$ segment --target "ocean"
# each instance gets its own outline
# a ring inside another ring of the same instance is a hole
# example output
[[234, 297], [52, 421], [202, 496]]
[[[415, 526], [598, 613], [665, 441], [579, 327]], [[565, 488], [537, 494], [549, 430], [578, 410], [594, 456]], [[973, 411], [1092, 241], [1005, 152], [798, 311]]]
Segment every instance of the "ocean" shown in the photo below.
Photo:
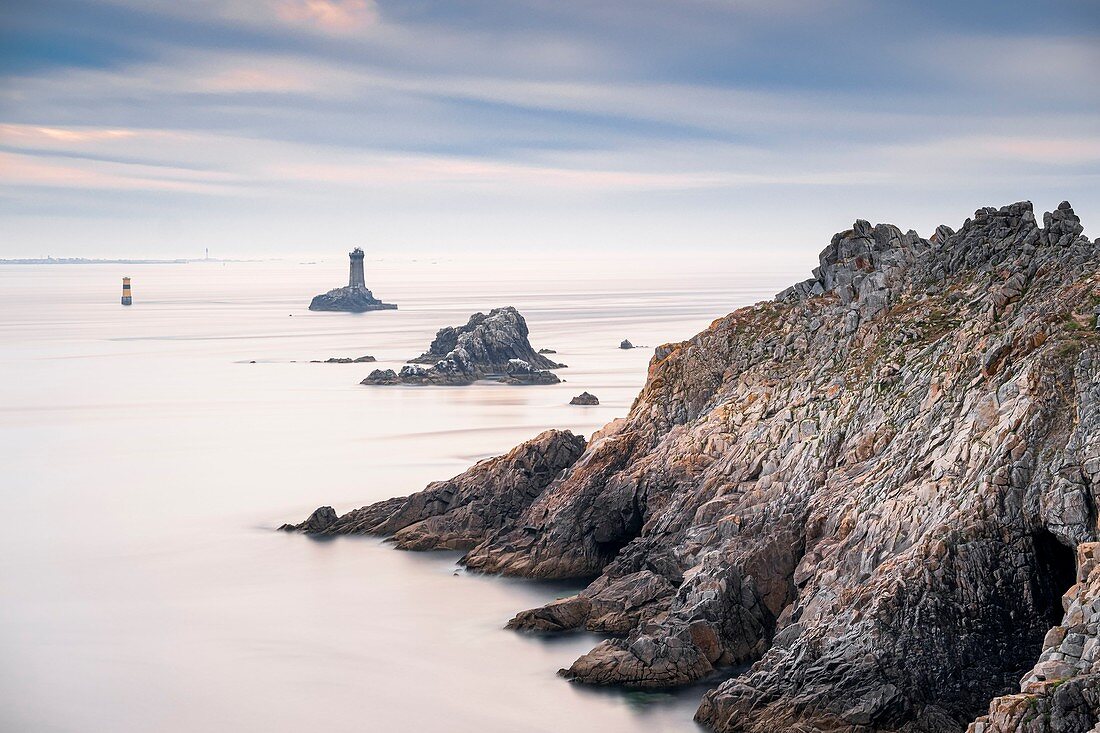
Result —
[[[502, 630], [513, 613], [579, 590], [582, 584], [537, 582], [466, 574], [454, 553], [401, 553], [377, 538], [316, 539], [273, 531], [327, 503], [341, 512], [381, 499], [416, 491], [554, 426], [587, 435], [630, 409], [656, 344], [689, 338], [719, 316], [769, 296], [805, 275], [792, 272], [748, 273], [721, 259], [693, 262], [460, 261], [441, 258], [374, 260], [367, 256], [367, 286], [400, 310], [362, 314], [310, 313], [311, 296], [344, 283], [347, 261], [203, 262], [163, 265], [0, 265], [0, 494], [5, 522], [0, 538], [0, 730], [33, 732], [356, 731], [449, 731], [463, 733], [584, 730], [612, 733], [698, 730], [691, 719], [704, 688], [649, 694], [582, 688], [555, 675], [600, 640], [583, 632], [549, 640]], [[463, 323], [474, 311], [514, 304], [527, 317], [533, 346], [555, 348], [565, 383], [551, 386], [369, 387], [358, 384], [373, 368], [396, 368], [425, 349], [439, 327]], [[375, 355], [378, 364], [322, 364], [310, 360]], [[569, 406], [569, 398], [586, 390], [600, 397], [598, 407]], [[121, 276], [133, 277], [134, 306], [120, 306]], [[644, 348], [619, 350], [623, 338]]]

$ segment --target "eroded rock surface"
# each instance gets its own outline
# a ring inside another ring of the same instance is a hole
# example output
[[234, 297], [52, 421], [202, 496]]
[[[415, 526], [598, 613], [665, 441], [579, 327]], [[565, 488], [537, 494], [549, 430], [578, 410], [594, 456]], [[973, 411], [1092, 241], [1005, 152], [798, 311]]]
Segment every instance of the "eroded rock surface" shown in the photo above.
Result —
[[645, 385], [628, 415], [593, 435], [583, 453], [498, 528], [472, 538], [464, 561], [471, 569], [537, 578], [597, 577], [582, 593], [515, 616], [511, 628], [549, 633], [585, 628], [615, 636], [574, 662], [566, 674], [579, 682], [655, 688], [690, 683], [731, 664], [752, 665], [705, 696], [697, 720], [717, 731], [962, 731], [980, 714], [973, 731], [1087, 731], [1097, 725], [1100, 576], [1094, 567], [1100, 468], [1100, 245], [1083, 237], [1080, 221], [1066, 202], [1038, 223], [1030, 202], [980, 210], [957, 230], [942, 226], [928, 240], [890, 225], [862, 221], [831, 239], [812, 278], [763, 303], [737, 310], [688, 341], [657, 347]]
[[413, 359], [398, 372], [391, 370], [375, 370], [361, 383], [378, 385], [411, 384], [466, 385], [481, 379], [491, 378], [509, 384], [556, 384], [561, 380], [549, 370], [564, 367], [534, 350], [529, 341], [529, 332], [525, 319], [514, 307], [495, 308], [488, 314], [475, 313], [464, 326], [440, 328], [427, 352]]

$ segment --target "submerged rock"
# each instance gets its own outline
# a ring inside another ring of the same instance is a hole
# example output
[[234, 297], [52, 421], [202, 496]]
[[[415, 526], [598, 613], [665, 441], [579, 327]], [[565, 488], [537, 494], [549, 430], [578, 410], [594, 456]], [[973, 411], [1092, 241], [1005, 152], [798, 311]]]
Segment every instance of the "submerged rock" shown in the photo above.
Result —
[[599, 401], [597, 397], [585, 391], [578, 395], [572, 398], [570, 402], [571, 405], [577, 405], [590, 406], [599, 405]]
[[536, 352], [530, 344], [528, 327], [524, 318], [514, 307], [495, 308], [488, 314], [475, 313], [464, 326], [440, 328], [428, 350], [396, 373], [391, 370], [375, 370], [361, 383], [376, 385], [404, 384], [415, 385], [467, 385], [481, 379], [493, 379], [508, 384], [556, 384], [561, 380], [548, 370], [565, 367]]
[[[510, 511], [485, 511], [492, 528], [460, 536], [469, 569], [535, 578], [597, 578], [578, 594], [516, 615], [510, 627], [546, 633], [583, 628], [611, 635], [563, 672], [582, 683], [647, 688], [688, 684], [734, 664], [750, 666], [705, 695], [696, 720], [716, 731], [954, 731], [1030, 733], [1089, 731], [1100, 721], [1100, 570], [1096, 569], [1100, 491], [1100, 333], [1092, 326], [1100, 300], [1100, 246], [1088, 240], [1068, 203], [1038, 223], [1029, 202], [998, 208], [980, 209], [956, 231], [941, 226], [932, 239], [861, 220], [831, 240], [811, 278], [770, 300], [734, 312], [687, 341], [657, 347], [645, 385], [626, 418], [612, 422], [520, 501], [507, 481], [462, 482], [483, 503], [499, 492]], [[422, 523], [414, 544], [456, 546], [449, 526], [438, 532]], [[382, 505], [359, 524], [380, 529], [405, 499]]]

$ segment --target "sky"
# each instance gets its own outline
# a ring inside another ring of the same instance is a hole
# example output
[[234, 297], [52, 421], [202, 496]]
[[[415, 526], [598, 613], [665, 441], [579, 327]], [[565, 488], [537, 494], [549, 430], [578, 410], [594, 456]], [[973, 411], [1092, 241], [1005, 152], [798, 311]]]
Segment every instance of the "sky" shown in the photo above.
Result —
[[957, 226], [978, 207], [1031, 199], [1041, 212], [1070, 199], [1092, 237], [1100, 236], [1100, 1], [666, 0], [119, 0], [0, 0], [0, 257], [147, 257], [216, 256], [287, 256], [363, 247], [376, 254], [421, 252], [465, 254], [725, 252], [762, 260], [817, 251], [859, 217], [929, 234], [939, 222]]

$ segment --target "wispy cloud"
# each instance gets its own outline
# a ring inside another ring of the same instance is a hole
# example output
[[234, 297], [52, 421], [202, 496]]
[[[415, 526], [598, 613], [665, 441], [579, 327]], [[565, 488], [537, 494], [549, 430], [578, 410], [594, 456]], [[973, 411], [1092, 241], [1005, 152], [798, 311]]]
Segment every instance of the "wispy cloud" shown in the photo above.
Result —
[[299, 24], [314, 27], [329, 33], [344, 34], [352, 33], [377, 24], [380, 19], [378, 8], [374, 0], [278, 0], [275, 10], [278, 18], [287, 23], [295, 25]]
[[[509, 247], [537, 222], [541, 238], [565, 232], [596, 247], [610, 241], [648, 242], [672, 232], [720, 247], [739, 231], [770, 226], [815, 248], [826, 230], [854, 216], [899, 218], [913, 211], [916, 225], [951, 221], [975, 205], [1026, 197], [1074, 198], [1078, 208], [1099, 207], [1100, 17], [1071, 0], [1052, 0], [1040, 18], [1025, 13], [1022, 0], [872, 4], [866, 0], [708, 0], [512, 1], [262, 0], [44, 0], [16, 3], [4, 20], [15, 38], [0, 69], [0, 208], [15, 241], [49, 242], [51, 207], [135, 217], [179, 216], [181, 236], [244, 241], [251, 229], [281, 222], [264, 246], [292, 246], [316, 228], [328, 241], [361, 228], [364, 217], [394, 240]], [[88, 222], [87, 247], [114, 235]]]

